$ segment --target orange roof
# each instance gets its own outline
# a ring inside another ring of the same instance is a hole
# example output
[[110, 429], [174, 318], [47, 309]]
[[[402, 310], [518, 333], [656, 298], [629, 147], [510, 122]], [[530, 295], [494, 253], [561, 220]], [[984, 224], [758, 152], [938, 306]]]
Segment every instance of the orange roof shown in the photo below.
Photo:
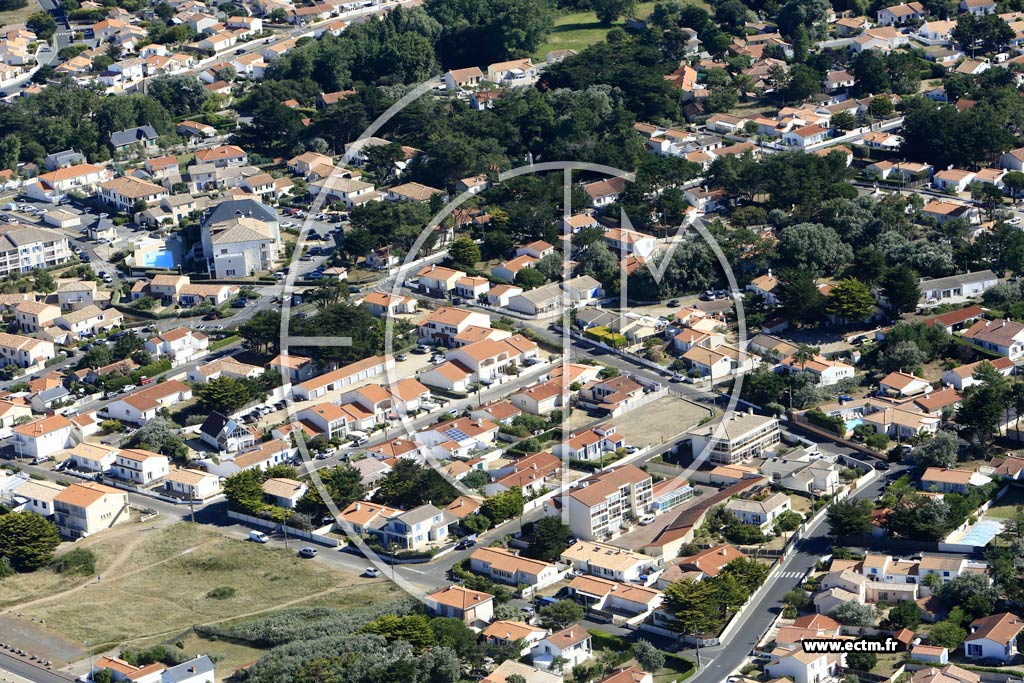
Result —
[[469, 590], [461, 586], [452, 585], [444, 589], [428, 595], [427, 598], [434, 601], [439, 604], [448, 606], [464, 611], [468, 610], [480, 604], [493, 600], [494, 596], [490, 594], [480, 591]]

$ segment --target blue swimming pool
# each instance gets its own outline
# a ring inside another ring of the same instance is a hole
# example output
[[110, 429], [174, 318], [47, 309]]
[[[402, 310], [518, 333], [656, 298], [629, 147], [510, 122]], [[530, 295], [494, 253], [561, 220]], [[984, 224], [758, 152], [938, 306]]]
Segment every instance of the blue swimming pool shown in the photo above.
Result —
[[1004, 525], [1000, 522], [993, 520], [982, 520], [967, 529], [963, 536], [955, 542], [961, 544], [982, 547], [986, 545], [1003, 531]]
[[855, 418], [847, 420], [845, 424], [848, 431], [852, 431], [859, 425], [863, 424], [863, 419], [858, 417], [859, 418]]
[[145, 253], [143, 257], [143, 265], [146, 267], [173, 268], [177, 266], [174, 253], [168, 249], [162, 249]]

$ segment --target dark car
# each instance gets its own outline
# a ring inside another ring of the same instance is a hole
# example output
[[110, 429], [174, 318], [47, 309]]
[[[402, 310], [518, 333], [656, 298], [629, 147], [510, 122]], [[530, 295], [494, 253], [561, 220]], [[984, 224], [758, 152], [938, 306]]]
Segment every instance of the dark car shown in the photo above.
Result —
[[675, 308], [680, 306], [680, 300], [678, 299], [673, 299], [668, 302], [667, 306]]
[[883, 471], [888, 471], [891, 467], [889, 463], [884, 461], [876, 462], [874, 466], [876, 470]]
[[231, 308], [245, 308], [248, 304], [248, 300], [240, 298], [231, 303]]
[[456, 544], [455, 549], [458, 550], [464, 550], [475, 546], [477, 541], [470, 539], [462, 539]]

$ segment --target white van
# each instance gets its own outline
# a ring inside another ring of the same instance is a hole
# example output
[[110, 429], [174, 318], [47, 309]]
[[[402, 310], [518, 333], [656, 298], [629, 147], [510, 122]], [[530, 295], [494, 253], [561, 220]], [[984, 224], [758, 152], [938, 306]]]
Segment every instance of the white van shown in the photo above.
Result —
[[268, 542], [268, 536], [264, 533], [256, 530], [250, 532], [249, 536], [249, 540], [257, 543], [264, 544]]
[[347, 436], [351, 442], [358, 446], [366, 443], [369, 439], [368, 433], [361, 431], [354, 430], [349, 432], [348, 432]]

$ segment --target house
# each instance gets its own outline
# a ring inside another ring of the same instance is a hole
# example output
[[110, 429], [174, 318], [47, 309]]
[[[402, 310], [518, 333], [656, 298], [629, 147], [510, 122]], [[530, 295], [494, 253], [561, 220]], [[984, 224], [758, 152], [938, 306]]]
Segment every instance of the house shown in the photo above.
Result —
[[416, 299], [384, 292], [373, 291], [366, 294], [361, 303], [371, 314], [378, 318], [391, 317], [401, 314], [411, 314], [417, 311], [418, 303]]
[[592, 657], [591, 637], [588, 631], [581, 626], [575, 625], [548, 635], [537, 643], [531, 650], [531, 660], [535, 666], [547, 670], [557, 669], [556, 662], [562, 662], [560, 671], [565, 671], [586, 661]]
[[796, 683], [820, 683], [831, 679], [838, 674], [841, 662], [845, 659], [845, 655], [821, 653], [806, 653], [802, 648], [783, 653], [777, 656], [764, 666], [768, 676], [774, 679], [779, 678], [787, 678]]
[[81, 434], [70, 420], [60, 415], [51, 415], [14, 427], [14, 450], [22, 457], [49, 457], [62, 450], [71, 447], [81, 440]]
[[507, 659], [499, 665], [479, 683], [504, 683], [516, 676], [520, 677], [526, 683], [562, 683], [563, 678], [561, 674], [554, 674], [522, 663], [514, 659]]
[[634, 230], [626, 228], [614, 228], [604, 231], [604, 242], [611, 252], [621, 257], [635, 255], [644, 259], [649, 259], [656, 255], [658, 250], [657, 241], [653, 236]]
[[458, 585], [454, 585], [427, 595], [425, 601], [428, 612], [435, 616], [460, 619], [469, 625], [473, 625], [480, 622], [487, 623], [491, 622], [493, 618], [493, 595], [479, 591], [470, 590]]
[[906, 398], [928, 393], [932, 391], [932, 386], [928, 381], [905, 372], [895, 371], [885, 376], [879, 383], [879, 394], [899, 398]]
[[109, 471], [116, 459], [117, 450], [104, 446], [83, 443], [76, 444], [71, 450], [67, 460], [72, 469], [85, 472], [96, 473], [103, 473]]
[[567, 520], [575, 536], [584, 540], [596, 540], [617, 537], [630, 520], [635, 520], [647, 513], [652, 499], [653, 480], [651, 476], [633, 465], [624, 465], [592, 475], [581, 481], [563, 496], [563, 503]]
[[864, 31], [861, 35], [853, 39], [850, 48], [853, 52], [861, 52], [865, 50], [876, 50], [887, 52], [909, 44], [909, 38], [890, 26], [881, 26]]
[[944, 665], [948, 664], [948, 647], [930, 646], [919, 644], [913, 646], [910, 650], [910, 656], [913, 661], [933, 664]]
[[446, 299], [455, 288], [458, 281], [466, 276], [465, 272], [431, 264], [423, 267], [417, 273], [417, 280], [422, 293]]
[[978, 674], [964, 669], [953, 664], [947, 664], [940, 669], [932, 667], [921, 669], [914, 674], [911, 683], [980, 683], [982, 679]]
[[387, 201], [403, 201], [426, 202], [430, 201], [435, 195], [446, 199], [447, 195], [444, 190], [434, 188], [415, 182], [410, 182], [389, 188], [386, 197]]
[[170, 358], [173, 366], [178, 366], [205, 355], [208, 351], [209, 339], [203, 334], [186, 327], [179, 327], [146, 340], [145, 349], [153, 355]]
[[176, 127], [176, 133], [186, 138], [191, 144], [195, 144], [209, 138], [215, 137], [217, 133], [217, 129], [210, 125], [190, 120], [186, 120], [178, 123]]
[[493, 480], [484, 487], [484, 493], [489, 496], [518, 487], [527, 496], [535, 496], [550, 488], [554, 481], [562, 472], [561, 460], [548, 452], [544, 451], [523, 457], [509, 465], [501, 468], [492, 474]]
[[130, 521], [128, 493], [94, 482], [72, 483], [53, 498], [54, 514], [54, 521], [63, 536], [72, 539], [84, 538], [120, 523], [124, 523]]
[[470, 327], [490, 328], [490, 318], [486, 313], [458, 308], [442, 306], [434, 310], [425, 318], [417, 324], [417, 335], [420, 340], [433, 344], [450, 347], [455, 345], [455, 338]]
[[394, 546], [402, 550], [422, 550], [432, 545], [439, 546], [447, 542], [450, 530], [457, 520], [447, 512], [429, 504], [425, 504], [387, 519], [382, 527], [372, 530], [384, 547]]
[[217, 475], [199, 470], [182, 468], [171, 470], [164, 478], [164, 487], [165, 493], [193, 501], [204, 501], [221, 493], [220, 479]]
[[953, 303], [963, 303], [969, 299], [979, 297], [986, 291], [999, 283], [998, 277], [990, 270], [984, 270], [958, 275], [933, 279], [921, 279], [919, 285], [921, 292], [921, 302], [929, 305]]
[[729, 415], [720, 416], [706, 423], [693, 427], [685, 433], [690, 438], [694, 456], [698, 457], [707, 450], [709, 460], [713, 463], [728, 464], [738, 463], [752, 457], [757, 457], [780, 442], [781, 436], [778, 420], [774, 418], [747, 413], [735, 412]]
[[566, 398], [563, 392], [562, 382], [553, 380], [531, 386], [513, 394], [509, 397], [510, 403], [521, 411], [534, 415], [548, 415], [554, 410], [566, 404]]
[[208, 271], [216, 277], [222, 279], [251, 276], [271, 269], [282, 248], [278, 218], [274, 209], [252, 198], [224, 200], [210, 212], [201, 228], [202, 250]]
[[583, 185], [583, 190], [587, 194], [590, 205], [596, 208], [603, 208], [617, 201], [625, 188], [626, 179], [619, 177], [613, 177], [605, 180], [591, 182]]
[[993, 351], [1013, 361], [1019, 359], [1024, 353], [1024, 325], [1004, 319], [991, 321], [987, 320], [980, 320], [967, 330], [962, 333], [963, 338], [988, 350]]
[[487, 69], [487, 81], [497, 85], [514, 86], [532, 85], [536, 81], [538, 71], [536, 66], [528, 58], [507, 61], [490, 64]]
[[977, 175], [973, 172], [956, 169], [947, 169], [936, 172], [933, 176], [932, 181], [934, 187], [941, 191], [956, 193], [964, 192], [974, 180]]
[[478, 276], [467, 276], [458, 280], [454, 291], [456, 295], [470, 301], [475, 302], [490, 289], [490, 281], [486, 278]]
[[1024, 620], [1012, 613], [1005, 612], [973, 620], [969, 628], [969, 634], [964, 642], [965, 656], [971, 659], [993, 658], [1007, 664], [1011, 662], [1019, 651], [1017, 639], [1024, 627]]
[[72, 310], [95, 304], [96, 298], [97, 286], [95, 281], [70, 281], [59, 285], [57, 292], [58, 304], [62, 310]]
[[169, 461], [166, 456], [140, 449], [120, 449], [109, 472], [114, 476], [126, 481], [141, 485], [148, 485], [161, 479], [169, 472]]
[[829, 129], [816, 124], [800, 127], [783, 134], [782, 139], [782, 143], [787, 146], [800, 149], [805, 149], [823, 142], [829, 137]]
[[625, 440], [617, 433], [614, 425], [600, 425], [579, 433], [572, 433], [566, 440], [554, 446], [553, 451], [555, 455], [564, 459], [589, 461], [601, 458], [607, 452], [612, 452], [625, 447]]
[[271, 477], [264, 481], [261, 487], [265, 498], [271, 504], [282, 508], [291, 509], [295, 508], [299, 501], [305, 494], [309, 488], [306, 483], [287, 478]]
[[0, 332], [0, 367], [13, 364], [21, 368], [31, 368], [55, 357], [54, 344], [50, 341], [35, 339], [19, 335]]
[[221, 377], [230, 377], [236, 379], [253, 379], [263, 374], [265, 368], [251, 365], [237, 361], [234, 357], [226, 356], [189, 370], [187, 374], [188, 381], [197, 384], [203, 384]]
[[960, 10], [974, 15], [979, 15], [994, 14], [996, 11], [996, 4], [995, 0], [961, 0], [959, 4]]
[[40, 175], [25, 187], [25, 193], [34, 200], [56, 203], [70, 191], [90, 192], [100, 183], [112, 178], [112, 172], [105, 167], [88, 164], [81, 164], [63, 168]]
[[922, 490], [943, 493], [967, 493], [970, 487], [982, 487], [992, 482], [991, 478], [978, 472], [974, 472], [966, 470], [957, 470], [934, 467], [928, 467], [921, 478], [921, 484]]
[[745, 354], [738, 348], [730, 344], [721, 344], [713, 348], [709, 348], [701, 345], [692, 346], [681, 356], [699, 376], [709, 378], [713, 383], [740, 374], [747, 372], [759, 365], [760, 361], [758, 357]]
[[102, 333], [120, 325], [123, 321], [123, 315], [114, 308], [103, 310], [93, 304], [79, 309], [63, 313], [56, 321], [59, 327], [70, 332], [76, 338]]
[[[500, 620], [492, 623], [482, 633], [486, 642], [491, 645], [506, 646], [521, 643], [522, 647], [519, 651], [519, 657], [525, 657], [534, 646], [548, 634], [544, 628], [529, 625], [518, 621]], [[515, 660], [507, 660], [512, 663]]]
[[112, 418], [138, 425], [143, 424], [155, 418], [160, 410], [172, 407], [177, 404], [192, 398], [192, 389], [176, 379], [150, 385], [109, 403], [106, 408], [107, 415]]
[[589, 408], [603, 411], [610, 416], [617, 416], [633, 408], [640, 402], [644, 395], [644, 387], [629, 377], [622, 375], [602, 380], [597, 380], [584, 384], [578, 392], [578, 401]]
[[757, 526], [763, 530], [770, 529], [775, 519], [784, 512], [791, 510], [790, 497], [783, 493], [776, 493], [763, 500], [749, 499], [733, 499], [726, 504], [725, 509], [731, 512], [739, 518], [742, 523]]
[[479, 67], [470, 67], [465, 69], [450, 70], [444, 74], [443, 79], [448, 92], [456, 92], [462, 89], [477, 87], [484, 79], [484, 74]]
[[656, 570], [657, 560], [652, 557], [615, 546], [595, 541], [579, 540], [561, 553], [560, 558], [562, 562], [570, 564], [575, 571], [622, 583], [644, 582], [646, 575]]
[[118, 131], [110, 133], [110, 143], [115, 152], [123, 151], [135, 145], [144, 150], [150, 149], [156, 146], [159, 135], [155, 129], [150, 124]]
[[811, 360], [804, 362], [796, 362], [791, 356], [784, 359], [780, 365], [785, 373], [803, 372], [811, 375], [818, 386], [831, 386], [845, 379], [853, 379], [855, 372], [855, 368], [848, 364], [838, 361], [829, 360], [820, 355], [815, 355]]
[[559, 581], [562, 575], [555, 565], [521, 556], [517, 553], [500, 547], [478, 547], [470, 556], [470, 569], [476, 573], [481, 574], [496, 582], [516, 586], [525, 586], [534, 590], [539, 590]]
[[124, 176], [99, 184], [99, 196], [102, 201], [115, 207], [120, 211], [134, 213], [139, 202], [147, 206], [160, 201], [168, 196], [167, 190], [161, 186], [129, 176]]
[[248, 449], [256, 445], [259, 435], [257, 430], [224, 415], [217, 411], [211, 411], [200, 427], [199, 432], [200, 440], [214, 448], [221, 453], [232, 453]]
[[297, 399], [304, 401], [322, 397], [332, 391], [336, 391], [351, 385], [379, 375], [394, 369], [395, 362], [394, 357], [374, 356], [350, 364], [341, 368], [313, 377], [294, 386], [293, 390]]
[[770, 306], [776, 306], [779, 302], [778, 297], [781, 287], [781, 283], [777, 276], [773, 275], [772, 271], [768, 270], [766, 274], [753, 279], [749, 285], [747, 285], [747, 290], [764, 298], [765, 303]]
[[1002, 169], [1009, 171], [1024, 171], [1024, 147], [1009, 151], [1001, 156], [997, 162], [997, 166]]
[[527, 254], [524, 254], [501, 264], [491, 269], [491, 274], [496, 278], [510, 283], [515, 281], [516, 275], [523, 269], [532, 267], [540, 260]]
[[311, 378], [315, 370], [315, 366], [310, 358], [294, 355], [286, 355], [282, 354], [277, 356], [269, 362], [267, 367], [281, 375], [285, 383], [293, 383], [302, 382]]
[[660, 606], [664, 596], [659, 590], [634, 584], [625, 584], [590, 576], [577, 576], [570, 581], [568, 592], [572, 598], [592, 609], [607, 611], [630, 618], [648, 614]]
[[924, 19], [927, 15], [927, 11], [921, 2], [912, 2], [897, 5], [881, 9], [877, 13], [877, 19], [878, 23], [884, 26], [901, 25], [911, 22], [916, 22]]
[[[942, 200], [931, 200], [921, 210], [922, 217], [931, 218], [941, 225], [952, 220], [963, 219], [974, 225], [980, 221], [977, 208], [970, 205]], [[963, 300], [954, 300], [949, 303], [958, 303]]]
[[683, 578], [692, 578], [697, 580], [717, 576], [728, 564], [734, 560], [748, 557], [743, 552], [728, 544], [724, 544], [702, 550], [692, 555], [675, 560], [661, 573], [656, 584], [659, 589], [663, 589], [668, 585]]
[[21, 332], [31, 333], [39, 331], [45, 328], [52, 327], [60, 316], [61, 310], [57, 306], [35, 301], [26, 301], [17, 305], [14, 310], [15, 319]]
[[195, 163], [202, 164], [211, 164], [215, 167], [220, 168], [231, 166], [241, 166], [249, 163], [248, 154], [241, 148], [234, 145], [223, 145], [208, 149], [198, 150], [195, 153]]
[[1007, 377], [1014, 373], [1015, 364], [1007, 357], [1000, 357], [990, 361], [986, 360], [960, 366], [943, 372], [941, 380], [943, 384], [961, 391], [980, 382], [973, 377], [984, 363], [988, 363], [1002, 376]]
[[985, 315], [985, 311], [980, 306], [972, 305], [926, 319], [925, 324], [930, 327], [933, 326], [941, 326], [950, 334], [972, 324]]

